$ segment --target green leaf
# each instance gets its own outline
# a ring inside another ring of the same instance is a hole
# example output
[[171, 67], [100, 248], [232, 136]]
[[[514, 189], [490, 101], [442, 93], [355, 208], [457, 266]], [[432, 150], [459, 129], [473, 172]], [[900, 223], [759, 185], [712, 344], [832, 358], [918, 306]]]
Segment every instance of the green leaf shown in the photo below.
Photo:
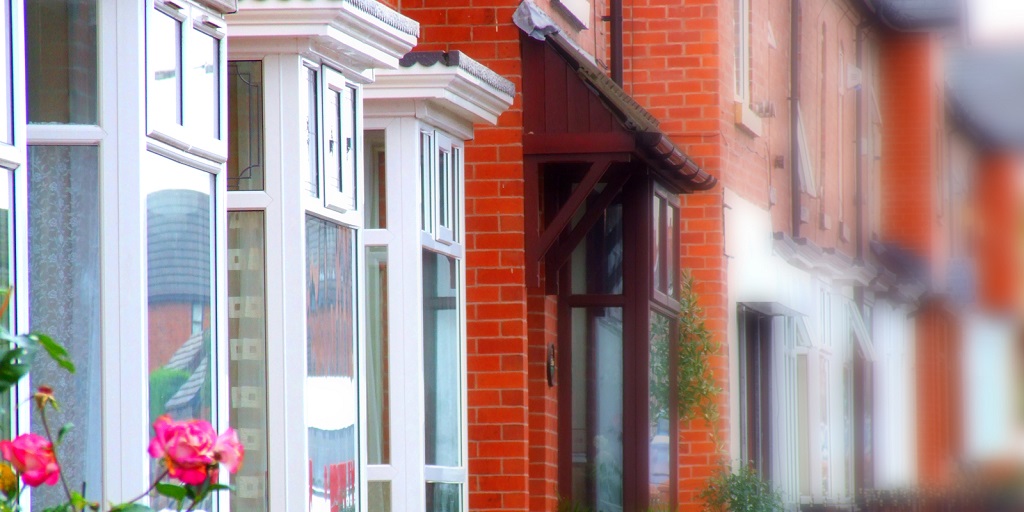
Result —
[[230, 492], [234, 491], [234, 487], [230, 485], [224, 484], [212, 484], [209, 488], [210, 491], [218, 491], [225, 490]]
[[[67, 422], [62, 426], [58, 432], [57, 439], [57, 443], [60, 444], [67, 433], [74, 428], [74, 424], [71, 422]], [[77, 493], [73, 493], [73, 499], [75, 495], [82, 496]], [[83, 502], [84, 504], [84, 497]]]
[[137, 503], [126, 503], [124, 504], [116, 505], [111, 508], [109, 512], [154, 512], [153, 509], [148, 506]]
[[68, 350], [62, 345], [53, 340], [52, 338], [44, 334], [34, 333], [28, 336], [36, 340], [56, 363], [70, 373], [75, 373], [76, 369], [74, 364], [71, 359]]
[[158, 483], [156, 486], [156, 491], [160, 494], [179, 502], [185, 499], [188, 494], [188, 491], [184, 486], [166, 483]]

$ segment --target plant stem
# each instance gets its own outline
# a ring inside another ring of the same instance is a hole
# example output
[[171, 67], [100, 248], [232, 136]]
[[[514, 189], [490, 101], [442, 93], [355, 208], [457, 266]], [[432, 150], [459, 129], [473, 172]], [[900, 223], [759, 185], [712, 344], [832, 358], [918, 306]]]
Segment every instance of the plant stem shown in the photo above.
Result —
[[136, 497], [125, 503], [133, 503], [138, 501], [150, 494], [159, 482], [165, 478], [168, 474], [168, 470], [166, 468], [152, 483], [145, 491]]
[[[47, 439], [50, 441], [53, 451], [55, 463], [57, 464], [58, 468], [62, 468], [57, 452], [57, 447], [47, 420], [45, 403], [43, 403], [39, 408], [41, 420]], [[73, 497], [66, 479], [65, 471], [59, 471], [60, 480], [66, 494], [69, 503], [73, 502]]]

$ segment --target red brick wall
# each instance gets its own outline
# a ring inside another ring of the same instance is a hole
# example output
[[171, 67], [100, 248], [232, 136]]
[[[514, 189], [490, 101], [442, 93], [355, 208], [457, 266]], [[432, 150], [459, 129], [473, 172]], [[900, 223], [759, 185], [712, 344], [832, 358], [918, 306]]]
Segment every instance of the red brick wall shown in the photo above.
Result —
[[1010, 234], [1022, 232], [1020, 224], [1022, 195], [1016, 162], [1012, 156], [997, 154], [987, 156], [982, 162], [976, 177], [975, 203], [978, 216], [977, 237], [977, 265], [979, 288], [978, 293], [979, 305], [989, 312], [1004, 313], [1016, 312], [1020, 306], [1020, 238]]
[[961, 402], [959, 397], [962, 392], [960, 362], [960, 332], [950, 313], [939, 304], [929, 304], [916, 317], [916, 352], [915, 361], [916, 377], [918, 484], [924, 488], [933, 488], [952, 483], [958, 456], [961, 452], [962, 425]]

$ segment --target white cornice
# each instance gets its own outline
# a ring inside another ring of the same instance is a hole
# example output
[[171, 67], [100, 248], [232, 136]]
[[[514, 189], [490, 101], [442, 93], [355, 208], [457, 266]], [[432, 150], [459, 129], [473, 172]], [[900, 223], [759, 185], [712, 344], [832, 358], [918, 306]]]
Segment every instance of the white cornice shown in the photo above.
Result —
[[346, 2], [304, 4], [300, 2], [245, 2], [239, 6], [238, 12], [227, 16], [229, 27], [229, 53], [235, 48], [247, 52], [283, 53], [284, 48], [306, 48], [323, 58], [361, 74], [372, 68], [394, 69], [398, 67], [399, 59], [416, 45], [417, 38]]
[[418, 118], [429, 115], [436, 118], [445, 117], [449, 123], [462, 122], [468, 129], [468, 138], [472, 138], [472, 124], [496, 124], [498, 117], [510, 107], [514, 97], [495, 88], [460, 67], [437, 64], [431, 66], [415, 65], [395, 70], [376, 70], [375, 82], [364, 87], [364, 108], [367, 116], [390, 116], [397, 113], [394, 104], [397, 100], [411, 100], [418, 106], [414, 109]]

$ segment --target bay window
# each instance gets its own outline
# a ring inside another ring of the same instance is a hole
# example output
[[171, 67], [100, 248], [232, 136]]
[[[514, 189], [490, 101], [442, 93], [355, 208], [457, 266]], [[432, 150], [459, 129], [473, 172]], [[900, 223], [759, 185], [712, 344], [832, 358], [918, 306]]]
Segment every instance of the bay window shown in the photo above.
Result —
[[[379, 259], [386, 255], [386, 274], [380, 263], [371, 263], [367, 276], [372, 318], [386, 318], [383, 329], [369, 328], [367, 377], [373, 397], [369, 403], [370, 457], [367, 468], [369, 511], [413, 510], [452, 512], [469, 510], [467, 410], [464, 196], [464, 141], [472, 137], [474, 122], [494, 123], [499, 111], [467, 108], [469, 104], [494, 108], [480, 98], [492, 98], [503, 111], [513, 98], [488, 84], [504, 80], [487, 71], [487, 80], [469, 75], [466, 69], [485, 70], [481, 67], [460, 67], [458, 60], [466, 55], [424, 53], [418, 67], [419, 53], [408, 54], [401, 70], [377, 72], [375, 82], [364, 87], [367, 131], [362, 156], [365, 172], [366, 222], [364, 243]], [[374, 292], [374, 281], [382, 292]]]

